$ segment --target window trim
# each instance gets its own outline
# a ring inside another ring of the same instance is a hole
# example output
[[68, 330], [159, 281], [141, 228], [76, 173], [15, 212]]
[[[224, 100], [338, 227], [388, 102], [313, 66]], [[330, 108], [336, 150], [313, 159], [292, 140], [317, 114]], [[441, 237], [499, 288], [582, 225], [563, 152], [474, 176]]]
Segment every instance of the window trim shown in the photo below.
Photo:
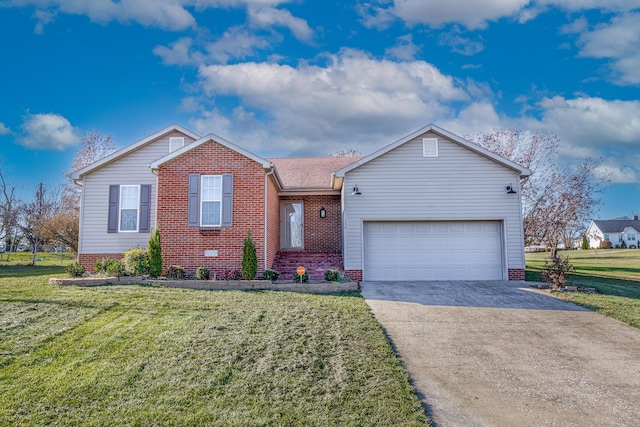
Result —
[[[223, 175], [200, 175], [199, 204], [199, 226], [205, 228], [222, 228], [223, 218]], [[203, 224], [203, 206], [205, 202], [219, 202], [219, 216], [220, 220], [218, 224]], [[214, 195], [219, 197], [219, 199], [205, 199], [203, 195], [204, 185], [204, 179], [207, 178], [212, 178], [210, 177], [218, 178], [220, 183], [219, 190], [219, 194]]]
[[[140, 225], [140, 202], [141, 192], [140, 185], [119, 185], [118, 206], [118, 233], [138, 233]], [[136, 225], [135, 230], [122, 230], [122, 220], [121, 215], [123, 209], [131, 210], [131, 208], [123, 208], [122, 197], [123, 193], [122, 189], [126, 187], [133, 187], [137, 188], [137, 192], [136, 213]]]

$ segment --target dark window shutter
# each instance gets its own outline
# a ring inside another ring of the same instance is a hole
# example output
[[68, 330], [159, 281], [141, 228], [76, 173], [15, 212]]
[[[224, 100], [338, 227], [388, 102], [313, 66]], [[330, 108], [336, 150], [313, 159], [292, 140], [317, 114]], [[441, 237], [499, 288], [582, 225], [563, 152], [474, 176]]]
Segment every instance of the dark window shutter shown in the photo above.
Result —
[[233, 174], [222, 174], [222, 220], [221, 227], [232, 227], [233, 200]]
[[108, 233], [118, 233], [118, 220], [119, 198], [119, 185], [109, 185], [109, 194], [108, 217]]
[[140, 217], [139, 232], [144, 233], [150, 232], [150, 224], [151, 190], [151, 185], [140, 185]]
[[189, 177], [188, 204], [188, 226], [199, 226], [200, 198], [200, 174], [190, 174]]

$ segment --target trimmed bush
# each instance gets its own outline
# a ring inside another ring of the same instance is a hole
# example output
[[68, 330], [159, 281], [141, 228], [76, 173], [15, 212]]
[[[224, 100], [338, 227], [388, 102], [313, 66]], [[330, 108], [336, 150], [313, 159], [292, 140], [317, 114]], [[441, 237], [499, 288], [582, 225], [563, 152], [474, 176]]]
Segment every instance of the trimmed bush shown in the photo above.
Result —
[[589, 243], [588, 239], [586, 235], [583, 235], [582, 240], [581, 248], [584, 250], [589, 249]]
[[243, 277], [242, 276], [241, 272], [237, 269], [230, 268], [225, 271], [222, 276], [223, 280], [239, 280]]
[[109, 259], [103, 258], [96, 260], [96, 261], [94, 265], [95, 271], [98, 274], [105, 274], [106, 272], [106, 261]]
[[244, 280], [253, 280], [257, 274], [258, 264], [257, 255], [254, 242], [251, 237], [251, 230], [248, 230], [248, 234], [244, 241], [243, 253], [242, 266], [242, 276]]
[[635, 245], [631, 245], [630, 244], [629, 249], [636, 249], [636, 246]]
[[264, 271], [264, 279], [273, 281], [278, 279], [280, 275], [279, 271], [268, 269]]
[[211, 271], [206, 268], [202, 267], [198, 267], [196, 270], [195, 277], [198, 280], [209, 280], [210, 276], [210, 272]]
[[341, 278], [340, 276], [340, 272], [338, 270], [326, 269], [324, 273], [324, 277], [326, 281], [331, 282], [339, 282]]
[[599, 248], [602, 249], [610, 249], [612, 248], [612, 244], [611, 241], [607, 240], [604, 240], [600, 242]]
[[541, 271], [542, 276], [550, 286], [553, 289], [557, 289], [564, 285], [569, 271], [573, 269], [572, 265], [569, 261], [569, 257], [556, 256], [558, 257], [545, 259], [545, 264]]
[[69, 277], [73, 278], [76, 277], [82, 277], [86, 271], [84, 267], [79, 263], [76, 261], [66, 266], [65, 269]]
[[146, 249], [139, 248], [135, 248], [128, 251], [124, 253], [124, 262], [125, 274], [133, 276], [139, 276], [149, 274], [149, 258], [148, 253]]
[[309, 277], [307, 272], [306, 272], [301, 276], [294, 272], [293, 275], [293, 281], [297, 283], [301, 283], [300, 282], [304, 283], [308, 283], [309, 281]]
[[150, 277], [158, 277], [162, 275], [162, 264], [163, 262], [162, 257], [161, 238], [159, 229], [155, 228], [151, 233], [148, 243], [149, 272]]
[[170, 279], [184, 279], [185, 277], [185, 272], [183, 267], [181, 266], [177, 266], [173, 265], [171, 266], [170, 266], [167, 272], [166, 277]]
[[122, 265], [121, 261], [114, 259], [110, 259], [105, 261], [105, 272], [107, 276], [121, 277], [125, 274], [123, 265]]

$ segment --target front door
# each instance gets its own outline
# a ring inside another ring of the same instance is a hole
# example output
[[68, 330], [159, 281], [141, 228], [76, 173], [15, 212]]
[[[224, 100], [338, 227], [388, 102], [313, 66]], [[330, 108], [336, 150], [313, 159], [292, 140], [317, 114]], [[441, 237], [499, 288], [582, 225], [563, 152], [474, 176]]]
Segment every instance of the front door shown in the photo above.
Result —
[[304, 222], [303, 201], [281, 201], [281, 249], [304, 249]]

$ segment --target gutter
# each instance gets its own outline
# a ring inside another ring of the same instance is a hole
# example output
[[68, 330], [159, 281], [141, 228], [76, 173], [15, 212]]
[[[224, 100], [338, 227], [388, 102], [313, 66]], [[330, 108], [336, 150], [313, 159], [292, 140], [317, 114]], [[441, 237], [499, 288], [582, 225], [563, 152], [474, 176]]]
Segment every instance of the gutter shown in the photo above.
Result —
[[264, 238], [263, 242], [264, 248], [264, 270], [268, 269], [267, 268], [267, 231], [268, 209], [267, 201], [268, 189], [268, 176], [274, 174], [275, 170], [275, 166], [271, 163], [270, 171], [265, 174], [264, 189]]

